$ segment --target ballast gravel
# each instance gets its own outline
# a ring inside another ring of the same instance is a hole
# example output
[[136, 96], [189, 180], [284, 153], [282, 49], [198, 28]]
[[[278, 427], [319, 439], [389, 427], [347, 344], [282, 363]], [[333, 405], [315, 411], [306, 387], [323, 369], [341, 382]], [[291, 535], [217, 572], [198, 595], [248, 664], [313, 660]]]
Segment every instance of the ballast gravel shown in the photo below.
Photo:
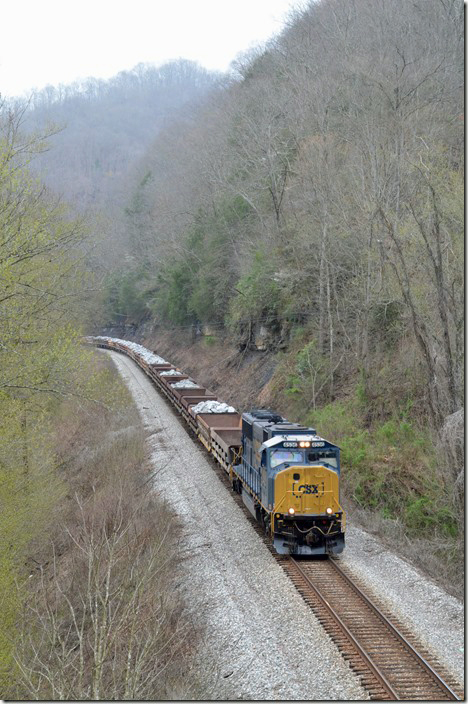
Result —
[[95, 336], [88, 339], [95, 340], [100, 340], [104, 341], [109, 340], [115, 342], [120, 343], [124, 345], [138, 354], [149, 364], [166, 364], [167, 362], [161, 357], [155, 354], [143, 346], [137, 343], [126, 340], [119, 339], [106, 336]]
[[180, 588], [191, 607], [195, 624], [204, 634], [194, 665], [204, 689], [202, 699], [287, 700], [365, 700], [369, 697], [319, 623], [263, 543], [216, 474], [205, 451], [197, 445], [168, 404], [133, 361], [115, 352], [109, 352], [133, 396], [150, 436], [155, 477], [153, 487], [165, 497], [183, 523], [184, 528], [182, 560], [180, 570]]
[[[192, 607], [195, 621], [207, 635], [194, 663], [206, 688], [203, 699], [285, 700], [361, 700], [368, 696], [314, 616], [278, 565], [217, 476], [206, 453], [187, 432], [185, 425], [133, 361], [121, 354], [108, 351], [131, 391], [150, 436], [155, 477], [154, 488], [166, 498], [184, 525], [184, 556], [181, 565], [180, 586]], [[462, 684], [464, 671], [464, 613], [462, 603], [445, 592], [363, 530], [351, 524], [347, 527], [346, 547], [340, 561], [353, 573], [410, 628]]]
[[212, 413], [217, 414], [236, 413], [236, 409], [223, 402], [214, 401], [213, 399], [208, 401], [203, 401], [193, 406], [191, 410], [194, 415], [201, 414]]

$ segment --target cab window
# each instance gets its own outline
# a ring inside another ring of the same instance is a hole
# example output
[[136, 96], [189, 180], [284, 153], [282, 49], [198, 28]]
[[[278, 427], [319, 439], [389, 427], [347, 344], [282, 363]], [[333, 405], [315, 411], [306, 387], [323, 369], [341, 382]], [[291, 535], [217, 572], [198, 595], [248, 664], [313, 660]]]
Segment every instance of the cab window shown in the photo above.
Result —
[[294, 463], [299, 462], [303, 462], [303, 453], [297, 450], [275, 449], [271, 451], [270, 460], [271, 467], [274, 468], [285, 462]]
[[309, 463], [318, 462], [322, 462], [327, 465], [337, 468], [338, 467], [337, 456], [335, 451], [331, 450], [321, 450], [323, 451], [316, 450], [312, 450], [307, 453], [307, 460]]

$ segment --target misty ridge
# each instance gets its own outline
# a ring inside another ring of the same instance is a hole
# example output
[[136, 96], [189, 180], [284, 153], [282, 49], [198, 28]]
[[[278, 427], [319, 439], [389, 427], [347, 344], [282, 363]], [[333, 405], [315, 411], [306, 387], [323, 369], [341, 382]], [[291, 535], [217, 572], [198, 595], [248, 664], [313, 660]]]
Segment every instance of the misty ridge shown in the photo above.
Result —
[[53, 133], [48, 140], [49, 149], [32, 161], [32, 168], [52, 191], [63, 196], [68, 203], [79, 210], [117, 204], [122, 194], [123, 183], [132, 164], [138, 162], [158, 133], [177, 119], [189, 119], [195, 107], [208, 93], [222, 83], [223, 75], [206, 70], [194, 62], [181, 59], [158, 67], [141, 63], [130, 70], [121, 72], [109, 80], [91, 78], [67, 85], [49, 86], [31, 95], [23, 127], [25, 131], [49, 130]]

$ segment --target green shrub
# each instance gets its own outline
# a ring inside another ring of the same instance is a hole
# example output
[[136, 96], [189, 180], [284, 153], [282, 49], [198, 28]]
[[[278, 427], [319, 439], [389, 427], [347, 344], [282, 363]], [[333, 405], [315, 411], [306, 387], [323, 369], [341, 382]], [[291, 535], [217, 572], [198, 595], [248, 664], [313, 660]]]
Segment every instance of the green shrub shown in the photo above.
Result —
[[309, 412], [305, 417], [305, 422], [317, 428], [319, 432], [336, 444], [340, 446], [348, 439], [354, 435], [358, 429], [362, 427], [362, 419], [354, 400], [340, 400], [326, 405], [319, 409]]
[[428, 496], [421, 496], [408, 499], [405, 508], [405, 524], [416, 534], [424, 534], [437, 532], [448, 537], [456, 537], [458, 530], [455, 516], [448, 506], [438, 506], [435, 498]]
[[[384, 519], [400, 520], [408, 534], [417, 537], [443, 536], [448, 539], [456, 539], [459, 530], [453, 508], [444, 488], [443, 478], [439, 476], [433, 441], [428, 430], [420, 428], [408, 418], [412, 403], [407, 401], [401, 413], [370, 427], [365, 427], [365, 414], [361, 402], [358, 383], [355, 396], [328, 404], [319, 409], [300, 416], [299, 420], [315, 427], [320, 434], [341, 447], [342, 485], [345, 495], [353, 499], [360, 507], [380, 514]], [[287, 393], [297, 395], [296, 380], [292, 375]]]
[[346, 438], [342, 439], [341, 446], [343, 462], [354, 468], [362, 467], [367, 461], [371, 453], [371, 444], [368, 430], [362, 430]]
[[235, 287], [237, 294], [231, 301], [227, 318], [227, 322], [234, 328], [238, 322], [244, 320], [253, 320], [268, 316], [274, 318], [280, 306], [281, 293], [279, 285], [274, 279], [275, 267], [274, 258], [271, 253], [259, 248], [253, 255], [250, 268], [238, 281]]
[[189, 302], [192, 291], [192, 274], [189, 266], [186, 261], [181, 260], [172, 263], [164, 272], [159, 274], [157, 280], [157, 287], [150, 305], [151, 310], [157, 318], [165, 320], [181, 325], [187, 324], [193, 322], [193, 316], [189, 311]]
[[125, 270], [115, 272], [106, 279], [104, 286], [104, 305], [107, 321], [121, 323], [127, 321], [139, 323], [149, 315], [149, 302], [151, 295], [149, 274], [141, 269], [127, 271]]

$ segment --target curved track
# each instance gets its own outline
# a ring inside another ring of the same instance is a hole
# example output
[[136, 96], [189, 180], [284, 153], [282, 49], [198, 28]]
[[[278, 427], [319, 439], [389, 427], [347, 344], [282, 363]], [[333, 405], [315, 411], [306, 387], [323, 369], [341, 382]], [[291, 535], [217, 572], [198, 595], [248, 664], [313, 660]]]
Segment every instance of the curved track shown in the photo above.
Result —
[[[405, 628], [396, 622], [393, 616], [388, 617], [363, 591], [335, 559], [299, 560], [276, 554], [270, 541], [252, 517], [236, 493], [233, 497], [283, 568], [359, 678], [373, 700], [414, 700], [430, 701], [463, 700], [464, 696], [458, 685], [439, 663], [434, 660]], [[214, 468], [225, 485], [231, 489], [228, 475], [212, 456]], [[151, 378], [144, 366], [139, 365], [146, 374]]]

